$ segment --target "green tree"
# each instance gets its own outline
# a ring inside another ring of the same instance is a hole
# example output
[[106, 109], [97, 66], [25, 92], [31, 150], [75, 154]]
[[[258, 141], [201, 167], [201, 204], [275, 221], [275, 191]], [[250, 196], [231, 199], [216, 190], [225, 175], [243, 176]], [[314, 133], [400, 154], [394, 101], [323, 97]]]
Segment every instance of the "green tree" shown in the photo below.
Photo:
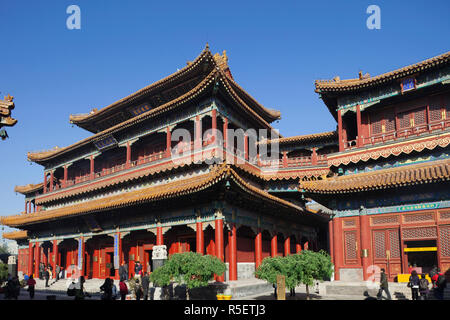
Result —
[[331, 277], [333, 270], [333, 265], [331, 262], [331, 258], [328, 253], [322, 250], [318, 252], [314, 252], [306, 250], [298, 254], [293, 255], [288, 257], [291, 261], [290, 265], [295, 269], [292, 272], [296, 275], [298, 283], [302, 283], [306, 285], [306, 289], [307, 299], [310, 299], [309, 288], [311, 286], [314, 284], [314, 280], [325, 280]]
[[0, 254], [9, 254], [9, 249], [7, 245], [6, 244], [2, 244], [1, 246], [0, 244]]
[[8, 272], [8, 265], [1, 262], [0, 263], [0, 285], [1, 287], [6, 280], [7, 280]]
[[277, 275], [285, 275], [286, 287], [292, 289], [302, 283], [306, 285], [307, 300], [310, 298], [309, 291], [309, 287], [313, 285], [315, 280], [324, 280], [331, 277], [333, 271], [333, 267], [330, 256], [325, 251], [315, 252], [304, 250], [299, 254], [295, 254], [284, 257], [265, 258], [255, 273], [256, 277], [265, 280], [270, 283], [275, 284]]
[[226, 264], [216, 257], [209, 255], [202, 255], [198, 253], [191, 252], [172, 254], [164, 265], [153, 272], [150, 276], [151, 281], [160, 286], [168, 286], [172, 280], [186, 285], [186, 296], [189, 301], [189, 289], [207, 286], [209, 282], [213, 279], [214, 274], [223, 274], [226, 270]]

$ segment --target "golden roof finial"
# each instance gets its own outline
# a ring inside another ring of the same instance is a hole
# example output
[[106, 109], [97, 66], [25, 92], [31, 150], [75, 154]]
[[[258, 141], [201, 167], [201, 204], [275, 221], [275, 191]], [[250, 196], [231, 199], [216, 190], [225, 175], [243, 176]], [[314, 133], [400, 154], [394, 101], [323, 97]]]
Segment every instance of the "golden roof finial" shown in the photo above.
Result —
[[9, 93], [8, 95], [4, 97], [4, 100], [7, 101], [12, 102], [14, 98], [12, 95], [11, 97]]

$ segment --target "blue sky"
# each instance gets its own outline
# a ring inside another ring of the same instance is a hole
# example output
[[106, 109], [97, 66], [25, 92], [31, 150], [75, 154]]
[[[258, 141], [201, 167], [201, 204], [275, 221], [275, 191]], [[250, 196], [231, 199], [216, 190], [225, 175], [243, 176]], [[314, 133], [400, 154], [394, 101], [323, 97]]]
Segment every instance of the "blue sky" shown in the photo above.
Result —
[[[236, 81], [261, 103], [267, 107], [282, 110], [282, 120], [274, 125], [285, 136], [335, 130], [336, 123], [314, 90], [314, 79], [330, 79], [337, 75], [343, 78], [355, 78], [359, 70], [375, 75], [408, 65], [448, 51], [450, 31], [450, 2], [446, 1], [249, 1], [128, 1], [98, 0], [44, 1], [0, 0], [0, 96], [13, 95], [16, 106], [12, 116], [19, 121], [15, 127], [8, 129], [9, 139], [1, 142], [0, 215], [18, 214], [24, 207], [23, 195], [13, 193], [14, 186], [41, 182], [43, 178], [42, 166], [27, 162], [26, 152], [67, 146], [90, 135], [88, 131], [69, 125], [69, 114], [89, 112], [94, 107], [101, 108], [131, 93], [180, 69], [197, 56], [208, 42], [213, 53], [227, 50], [231, 70]], [[67, 6], [77, 4], [81, 10], [81, 30], [70, 30], [66, 28]], [[381, 8], [381, 30], [368, 30], [366, 8], [373, 3]]]

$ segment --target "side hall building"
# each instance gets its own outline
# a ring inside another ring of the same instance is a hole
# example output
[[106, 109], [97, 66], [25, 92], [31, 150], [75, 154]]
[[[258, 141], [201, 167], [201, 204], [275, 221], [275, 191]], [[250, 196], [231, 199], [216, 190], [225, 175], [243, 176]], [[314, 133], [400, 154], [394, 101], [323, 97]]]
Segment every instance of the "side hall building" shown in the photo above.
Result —
[[412, 267], [426, 272], [436, 265], [449, 275], [450, 263], [450, 167], [449, 154], [450, 132], [450, 52], [374, 77], [360, 73], [357, 79], [316, 81], [316, 91], [336, 121], [336, 128], [327, 132], [289, 137], [282, 137], [270, 124], [281, 118], [280, 112], [263, 106], [235, 82], [229, 66], [227, 52], [212, 54], [207, 45], [197, 58], [178, 71], [110, 105], [86, 114], [70, 115], [70, 122], [92, 133], [90, 137], [63, 148], [28, 153], [28, 160], [44, 166], [43, 180], [39, 183], [16, 187], [15, 191], [25, 195], [25, 210], [17, 215], [2, 217], [0, 223], [20, 230], [3, 234], [5, 238], [16, 240], [19, 245], [19, 272], [37, 274], [40, 261], [72, 270], [78, 268], [86, 278], [118, 277], [118, 266], [126, 261], [131, 277], [136, 260], [152, 270], [152, 246], [167, 245], [168, 254], [190, 251], [214, 255], [227, 264], [227, 273], [215, 276], [217, 281], [229, 281], [254, 277], [253, 272], [265, 257], [290, 254], [307, 250], [328, 250], [333, 258], [336, 280], [367, 280], [375, 268], [385, 268], [391, 281], [396, 281]]

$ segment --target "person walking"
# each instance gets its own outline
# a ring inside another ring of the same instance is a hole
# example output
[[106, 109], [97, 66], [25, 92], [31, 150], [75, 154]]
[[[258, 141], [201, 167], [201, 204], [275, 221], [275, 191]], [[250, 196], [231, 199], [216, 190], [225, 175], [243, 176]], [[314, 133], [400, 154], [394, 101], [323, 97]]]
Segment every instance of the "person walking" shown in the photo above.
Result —
[[32, 274], [27, 281], [28, 289], [27, 289], [29, 293], [30, 299], [33, 299], [35, 294], [35, 288], [36, 282], [33, 277]]
[[101, 297], [102, 300], [112, 300], [112, 283], [111, 285], [112, 280], [110, 278], [106, 278], [105, 281], [101, 287], [100, 285], [100, 290], [104, 292], [103, 293]]
[[143, 300], [147, 300], [148, 298], [149, 288], [150, 280], [147, 272], [144, 272], [144, 274], [142, 278], [142, 284], [143, 296]]
[[388, 288], [388, 284], [387, 277], [385, 273], [385, 269], [383, 268], [381, 269], [380, 280], [380, 287], [379, 291], [377, 295], [378, 300], [381, 300], [382, 298], [382, 293], [383, 291], [386, 293], [388, 301], [389, 300], [391, 300], [391, 296]]
[[429, 282], [426, 278], [426, 276], [423, 272], [421, 275], [421, 278], [419, 282], [419, 286], [420, 300], [426, 300], [429, 292]]
[[408, 286], [409, 287], [411, 288], [412, 296], [412, 300], [418, 300], [419, 294], [419, 284], [420, 280], [417, 274], [417, 272], [416, 270], [412, 270], [411, 275], [409, 279]]
[[49, 287], [48, 283], [50, 275], [50, 274], [47, 268], [44, 269], [45, 286], [45, 287]]
[[136, 278], [135, 283], [135, 287], [134, 291], [136, 298], [136, 300], [140, 300], [142, 295], [142, 286], [139, 281], [139, 278]]
[[119, 293], [120, 291], [121, 299], [122, 301], [126, 300], [126, 296], [128, 293], [128, 288], [126, 284], [124, 279], [121, 279], [119, 283]]

